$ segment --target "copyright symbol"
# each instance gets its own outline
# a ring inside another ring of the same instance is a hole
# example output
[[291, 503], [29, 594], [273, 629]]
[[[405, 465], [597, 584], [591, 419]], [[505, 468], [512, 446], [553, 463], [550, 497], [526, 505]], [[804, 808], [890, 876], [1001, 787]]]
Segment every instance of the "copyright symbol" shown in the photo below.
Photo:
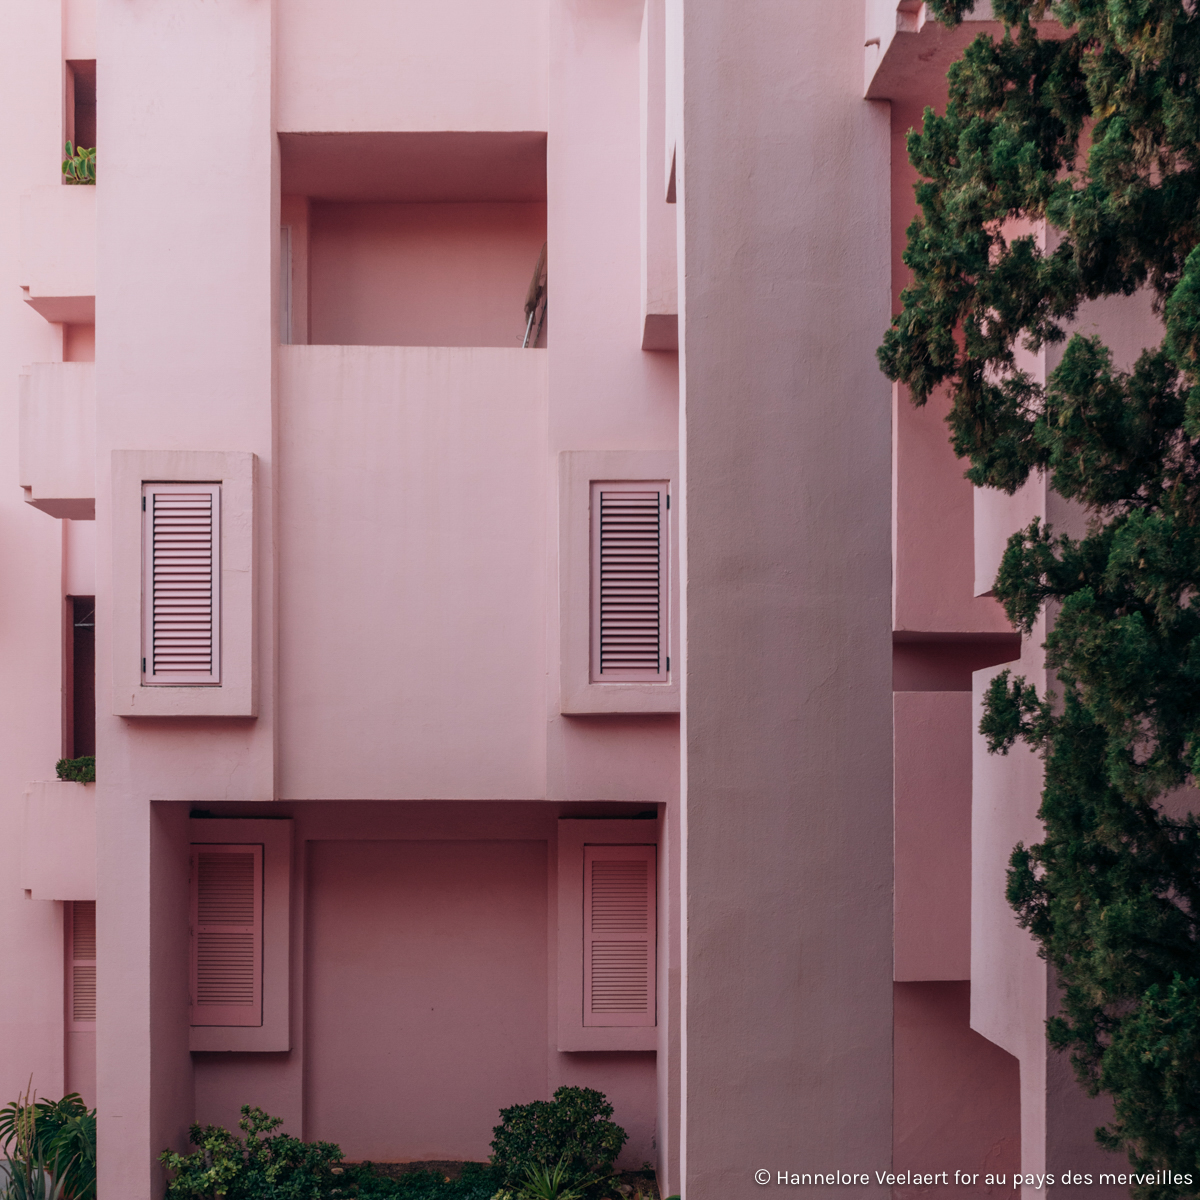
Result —
[[760, 1169], [755, 1172], [754, 1178], [756, 1182], [761, 1185], [769, 1184], [771, 1177], [770, 1171], [766, 1169]]

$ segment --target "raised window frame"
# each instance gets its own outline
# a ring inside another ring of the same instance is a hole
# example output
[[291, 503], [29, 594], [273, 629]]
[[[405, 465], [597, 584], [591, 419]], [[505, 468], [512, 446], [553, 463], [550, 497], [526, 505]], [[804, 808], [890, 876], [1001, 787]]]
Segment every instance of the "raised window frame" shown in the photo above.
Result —
[[[291, 1050], [290, 1021], [290, 919], [294, 821], [287, 819], [193, 818], [188, 822], [190, 847], [254, 845], [262, 846], [261, 957], [260, 969], [261, 1023], [256, 1025], [190, 1025], [189, 1046], [191, 1051], [278, 1052]], [[189, 973], [194, 953], [189, 949]]]
[[567, 715], [618, 713], [678, 713], [679, 695], [674, 631], [678, 628], [677, 507], [668, 503], [663, 516], [665, 551], [663, 558], [664, 626], [661, 632], [664, 670], [659, 678], [599, 678], [593, 674], [594, 573], [593, 496], [596, 484], [663, 489], [669, 498], [678, 472], [675, 454], [664, 451], [565, 452], [559, 455], [559, 540], [560, 712]]
[[[112, 673], [112, 712], [121, 717], [256, 717], [258, 705], [256, 637], [257, 582], [255, 524], [256, 455], [246, 452], [162, 451], [114, 450], [112, 456], [113, 601], [111, 615], [113, 646]], [[143, 488], [147, 483], [220, 484], [221, 494], [219, 566], [220, 656], [220, 683], [161, 684], [145, 682], [142, 675], [144, 606], [143, 591]]]
[[[607, 1051], [650, 1051], [658, 1049], [658, 1026], [663, 1000], [660, 991], [659, 957], [662, 953], [662, 920], [663, 882], [661, 876], [660, 821], [648, 819], [563, 819], [558, 820], [557, 865], [557, 1050], [568, 1052]], [[611, 847], [645, 846], [654, 848], [655, 944], [650, 983], [654, 993], [654, 1022], [649, 1024], [593, 1025], [585, 1014], [585, 860], [588, 847]]]

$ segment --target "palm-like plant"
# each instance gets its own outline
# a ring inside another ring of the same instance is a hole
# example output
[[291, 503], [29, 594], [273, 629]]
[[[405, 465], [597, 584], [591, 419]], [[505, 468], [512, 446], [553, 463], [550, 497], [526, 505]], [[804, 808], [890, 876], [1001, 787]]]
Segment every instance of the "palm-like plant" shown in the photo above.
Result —
[[524, 1200], [584, 1200], [587, 1188], [600, 1181], [591, 1176], [581, 1180], [571, 1178], [564, 1158], [560, 1158], [554, 1165], [539, 1164], [528, 1167], [520, 1191]]
[[57, 1101], [38, 1101], [31, 1079], [24, 1095], [0, 1109], [0, 1152], [7, 1160], [7, 1178], [0, 1182], [0, 1200], [96, 1200], [96, 1123], [94, 1110], [89, 1111], [79, 1094], [73, 1093]]

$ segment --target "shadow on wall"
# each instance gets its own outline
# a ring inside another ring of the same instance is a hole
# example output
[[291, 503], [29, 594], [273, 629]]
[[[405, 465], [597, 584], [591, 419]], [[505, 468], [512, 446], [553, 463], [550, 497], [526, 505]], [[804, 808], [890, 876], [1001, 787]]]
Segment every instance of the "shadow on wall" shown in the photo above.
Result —
[[281, 134], [282, 184], [288, 234], [284, 240], [283, 288], [289, 308], [281, 340], [327, 345], [465, 346], [521, 347], [526, 333], [526, 299], [546, 236], [545, 134]]

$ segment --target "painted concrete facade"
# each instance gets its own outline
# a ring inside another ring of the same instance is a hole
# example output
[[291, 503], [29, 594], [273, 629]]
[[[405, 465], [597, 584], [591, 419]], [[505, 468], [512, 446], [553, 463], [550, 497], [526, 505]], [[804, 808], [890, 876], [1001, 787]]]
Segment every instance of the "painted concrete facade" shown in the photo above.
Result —
[[[1089, 1131], [1103, 1117], [1044, 1044], [1054, 982], [1003, 902], [1003, 868], [1015, 840], [1037, 838], [1038, 762], [988, 757], [974, 732], [982, 688], [1003, 662], [1044, 674], [1037, 636], [1022, 644], [987, 591], [1003, 538], [1032, 513], [1077, 521], [1040, 482], [1012, 501], [973, 492], [949, 449], [938, 400], [919, 412], [878, 373], [874, 352], [905, 280], [899, 256], [913, 204], [903, 133], [944, 98], [944, 68], [988, 14], [947, 35], [908, 0], [736, 3], [731, 0], [341, 0], [7, 0], [0, 21], [0, 488], [0, 956], [20, 969], [0, 972], [0, 1103], [32, 1080], [43, 1097], [77, 1089], [100, 1110], [100, 1200], [160, 1197], [159, 1151], [183, 1146], [190, 1121], [232, 1123], [245, 1102], [284, 1117], [286, 1130], [374, 1160], [485, 1159], [497, 1110], [575, 1083], [605, 1091], [630, 1137], [621, 1165], [654, 1164], [663, 1194], [702, 1200], [763, 1194], [782, 1172], [999, 1172], [1080, 1170], [1102, 1163]], [[143, 520], [136, 499], [147, 484], [220, 484], [221, 683], [165, 688], [144, 684]], [[650, 1020], [626, 1027], [577, 1021], [580, 858], [582, 821], [600, 845], [654, 845], [656, 954]], [[660, 679], [597, 675], [590, 636], [595, 482], [659, 487]], [[192, 846], [239, 842], [277, 856], [263, 869], [260, 1023], [226, 1029], [194, 1021]], [[60, 147], [92, 118], [81, 104], [92, 77], [99, 170], [94, 189], [60, 183]], [[1128, 305], [1083, 316], [1133, 349], [1154, 335], [1150, 316]], [[72, 922], [95, 903], [95, 1019], [88, 1019]], [[987, 1187], [880, 1185], [871, 1178], [820, 1194], [974, 1197]], [[551, 302], [527, 347], [526, 290], [544, 243]], [[54, 762], [95, 746], [97, 784], [55, 781]]]

